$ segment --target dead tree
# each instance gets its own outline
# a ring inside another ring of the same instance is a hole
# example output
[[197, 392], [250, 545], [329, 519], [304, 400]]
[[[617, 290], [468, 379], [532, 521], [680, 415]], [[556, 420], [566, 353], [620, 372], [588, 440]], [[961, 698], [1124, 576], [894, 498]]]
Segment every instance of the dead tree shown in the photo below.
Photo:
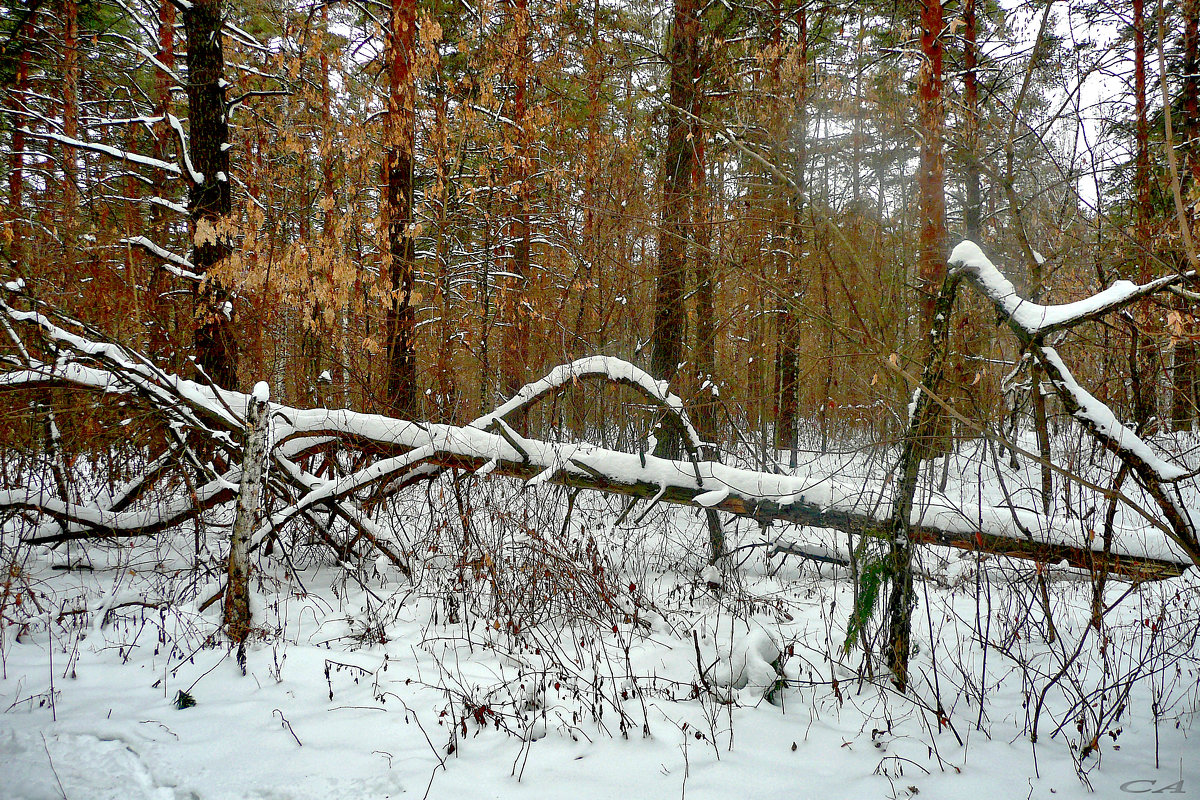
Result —
[[[271, 471], [264, 483], [275, 511], [256, 528], [247, 545], [252, 550], [290, 524], [300, 523], [327, 537], [326, 514], [344, 522], [356, 539], [380, 550], [402, 570], [407, 570], [406, 543], [373, 521], [357, 498], [368, 489], [379, 499], [448, 469], [518, 478], [533, 486], [548, 483], [626, 495], [657, 503], [683, 504], [769, 522], [775, 520], [883, 538], [891, 535], [892, 510], [863, 511], [862, 496], [889, 489], [835, 476], [815, 487], [806, 478], [758, 472], [700, 459], [700, 440], [679, 399], [641, 369], [615, 358], [592, 357], [559, 367], [492, 412], [465, 426], [425, 424], [344, 410], [273, 407], [273, 432], [266, 445]], [[13, 291], [0, 301], [0, 319], [18, 354], [0, 361], [0, 392], [64, 386], [87, 390], [158, 418], [171, 438], [168, 450], [105, 504], [64, 503], [54, 492], [28, 487], [0, 492], [0, 507], [25, 513], [32, 523], [24, 541], [48, 545], [83, 538], [143, 536], [163, 531], [233, 498], [241, 477], [242, 437], [248, 396], [166, 374], [148, 358], [105, 340], [95, 331], [36, 302], [33, 310], [18, 311]], [[1101, 569], [1135, 581], [1179, 575], [1190, 562], [1165, 545], [1117, 535], [1107, 547], [1077, 540], [1033, 512], [1025, 525], [1011, 507], [987, 507], [973, 509], [928, 508], [910, 519], [908, 540], [1001, 554], [1087, 570]], [[553, 443], [522, 436], [504, 420], [540, 401], [591, 379], [629, 385], [660, 409], [688, 450], [685, 460], [660, 459], [646, 453], [624, 453], [581, 443]], [[181, 463], [204, 477], [191, 496], [174, 495], [148, 509], [137, 503]], [[362, 465], [349, 473], [329, 475], [304, 467], [305, 459], [333, 448], [358, 451]], [[1147, 522], [1169, 534], [1171, 525], [1155, 517]], [[207, 458], [197, 456], [197, 442], [211, 443]]]
[[251, 535], [257, 526], [261, 507], [263, 469], [266, 456], [269, 388], [266, 383], [259, 382], [247, 403], [241, 479], [236, 504], [236, 514], [231, 536], [223, 619], [228, 636], [238, 647], [238, 662], [245, 671], [244, 643], [251, 626], [251, 613], [249, 605], [249, 581], [248, 546]]

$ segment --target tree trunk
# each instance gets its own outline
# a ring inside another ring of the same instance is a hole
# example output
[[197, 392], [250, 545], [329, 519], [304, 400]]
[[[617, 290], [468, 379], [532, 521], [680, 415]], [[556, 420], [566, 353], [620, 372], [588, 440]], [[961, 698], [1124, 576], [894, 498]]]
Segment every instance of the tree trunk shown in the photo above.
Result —
[[265, 464], [269, 390], [265, 382], [260, 382], [248, 400], [241, 479], [237, 498], [235, 518], [231, 536], [223, 619], [227, 634], [233, 642], [239, 646], [238, 661], [245, 674], [245, 659], [243, 645], [251, 626], [251, 613], [249, 605], [249, 572], [248, 555], [249, 541], [258, 524], [262, 494], [263, 470]]
[[[1200, 0], [1185, 0], [1183, 7], [1184, 21], [1180, 133], [1184, 166], [1181, 176], [1183, 197], [1189, 197], [1200, 184]], [[1187, 313], [1187, 303], [1179, 303], [1183, 336], [1175, 343], [1173, 382], [1172, 418], [1174, 430], [1191, 430], [1197, 413], [1197, 345], [1190, 337], [1195, 334], [1195, 322]], [[1188, 206], [1188, 224], [1195, 230], [1195, 204]]]
[[[669, 55], [669, 87], [670, 107], [666, 108], [667, 140], [663, 169], [663, 200], [660, 218], [650, 372], [658, 379], [671, 381], [684, 357], [686, 252], [694, 149], [690, 137], [692, 127], [685, 113], [696, 105], [695, 65], [698, 57], [699, 11], [697, 0], [675, 0]], [[668, 437], [664, 434], [660, 447], [666, 445]]]
[[[780, 335], [778, 364], [779, 372], [778, 385], [779, 395], [776, 428], [776, 447], [789, 451], [789, 465], [794, 468], [798, 462], [798, 410], [799, 400], [801, 333], [798, 311], [803, 291], [801, 260], [804, 248], [804, 234], [801, 224], [803, 205], [798, 194], [777, 180], [776, 190], [781, 217], [778, 221], [785, 241], [776, 244], [776, 248], [781, 254], [783, 307], [779, 316]], [[792, 179], [801, 194], [806, 190], [805, 178], [807, 131], [807, 17], [803, 7], [795, 12], [799, 29], [800, 76], [796, 102], [799, 132], [792, 164]], [[790, 120], [782, 104], [777, 110], [778, 117], [775, 146], [781, 159], [787, 143]], [[774, 69], [773, 90], [782, 91], [780, 67], [778, 57]], [[776, 32], [782, 28], [782, 18], [777, 15]]]
[[930, 328], [926, 360], [921, 380], [922, 389], [917, 396], [903, 441], [898, 469], [899, 475], [892, 515], [887, 572], [890, 581], [886, 615], [888, 630], [887, 656], [894, 683], [900, 691], [905, 691], [909, 680], [908, 668], [911, 649], [911, 619], [916, 600], [913, 589], [912, 554], [912, 518], [913, 504], [921, 462], [935, 445], [939, 414], [931, 396], [939, 391], [944, 374], [949, 339], [948, 330], [959, 279], [952, 275], [946, 278], [932, 308], [935, 324]]
[[[1133, 0], [1135, 127], [1135, 164], [1134, 179], [1135, 201], [1135, 247], [1136, 281], [1144, 283], [1150, 280], [1151, 229], [1152, 209], [1146, 78], [1146, 48], [1144, 0]], [[1152, 327], [1150, 300], [1144, 300], [1138, 304], [1134, 334], [1136, 353], [1133, 366], [1133, 419], [1144, 427], [1156, 413], [1156, 391], [1157, 375], [1155, 352], [1150, 335]]]
[[386, 400], [391, 413], [406, 420], [416, 416], [418, 399], [415, 342], [415, 310], [412, 304], [415, 261], [415, 243], [413, 235], [413, 164], [415, 141], [416, 0], [392, 0], [391, 17], [386, 46], [389, 77], [387, 140], [384, 168], [386, 178], [385, 205], [388, 244], [387, 267], [389, 302], [385, 323], [387, 359]]
[[[921, 15], [921, 43], [923, 59], [918, 75], [918, 107], [920, 122], [920, 158], [918, 182], [918, 210], [920, 217], [918, 267], [919, 315], [918, 342], [928, 342], [931, 330], [936, 326], [935, 309], [938, 289], [942, 286], [946, 273], [946, 239], [944, 167], [945, 162], [943, 141], [945, 125], [943, 59], [943, 9], [941, 0], [922, 0]], [[935, 408], [932, 412], [937, 420], [938, 435], [929, 440], [937, 453], [945, 453], [951, 449], [951, 424], [947, 416]]]
[[[168, 272], [164, 269], [160, 259], [147, 259], [151, 269], [148, 283], [149, 355], [174, 371], [178, 366], [177, 358], [173, 357], [171, 316], [174, 304], [167, 300], [170, 282]], [[162, 69], [155, 69], [153, 96], [156, 116], [163, 118], [153, 126], [153, 157], [162, 161], [169, 161], [168, 143], [172, 134], [166, 118], [171, 110], [171, 76]], [[158, 60], [166, 69], [175, 70], [174, 28], [176, 20], [176, 10], [171, 0], [159, 0]], [[166, 247], [170, 229], [166, 209], [158, 203], [152, 203], [149, 213], [152, 239], [161, 246]], [[168, 183], [166, 174], [161, 170], [153, 170], [153, 193], [157, 198], [167, 199]]]
[[527, 129], [527, 105], [528, 73], [531, 62], [530, 45], [530, 19], [527, 0], [509, 0], [510, 23], [514, 42], [511, 74], [514, 84], [512, 114], [517, 140], [510, 172], [513, 189], [513, 210], [510, 229], [512, 247], [509, 270], [502, 296], [503, 327], [501, 366], [501, 387], [505, 397], [512, 397], [525, 384], [529, 355], [530, 320], [529, 315], [529, 280], [531, 273], [531, 206], [533, 199], [530, 187], [533, 172], [530, 133]]
[[192, 262], [197, 272], [206, 278], [199, 292], [194, 344], [198, 367], [218, 386], [231, 389], [237, 386], [237, 347], [232, 322], [232, 304], [222, 278], [215, 271], [231, 252], [230, 237], [225, 227], [232, 209], [229, 178], [228, 131], [221, 33], [223, 23], [221, 0], [196, 0], [184, 9], [184, 27], [187, 38], [187, 92], [189, 112], [189, 141], [191, 161], [201, 175], [189, 190], [189, 215], [193, 240]]
[[[692, 235], [694, 246], [696, 345], [695, 361], [697, 394], [693, 402], [693, 416], [700, 436], [705, 443], [716, 443], [718, 438], [715, 392], [718, 382], [716, 356], [717, 343], [715, 311], [716, 279], [711, 251], [712, 245], [712, 225], [710, 204], [713, 199], [707, 190], [707, 166], [705, 152], [705, 133], [702, 121], [705, 113], [703, 92], [698, 90], [693, 93], [691, 112], [691, 139], [695, 153], [692, 169], [693, 204]], [[693, 65], [693, 82], [698, 87], [703, 77], [704, 66], [698, 57]]]
[[[337, 210], [337, 185], [334, 166], [339, 162], [339, 147], [335, 141], [329, 141], [337, 129], [332, 112], [332, 100], [334, 93], [329, 80], [329, 64], [327, 39], [329, 32], [328, 5], [321, 5], [322, 43], [319, 62], [321, 73], [321, 119], [327, 142], [320, 150], [321, 187], [323, 208], [322, 235], [325, 256], [331, 265], [335, 265], [342, 260], [342, 250], [338, 235]], [[329, 344], [332, 356], [330, 381], [333, 394], [332, 402], [344, 404], [347, 395], [346, 332], [341, 322], [349, 312], [340, 299], [333, 315], [333, 324], [337, 330], [330, 332], [328, 325], [322, 330], [333, 339]], [[343, 298], [347, 296], [344, 286], [333, 286], [332, 297]], [[336, 266], [330, 279], [336, 281]]]
[[978, 148], [980, 112], [977, 75], [978, 59], [976, 9], [976, 0], [965, 0], [963, 23], [964, 53], [964, 91], [963, 98], [965, 118], [964, 148], [965, 152], [965, 198], [964, 219], [965, 237], [979, 244], [981, 237], [981, 213], [982, 209], [980, 168]]
[[[78, 139], [79, 99], [79, 82], [78, 7], [77, 0], [64, 0], [63, 6], [64, 20], [64, 34], [62, 76], [63, 80], [63, 134], [73, 139]], [[79, 202], [79, 188], [76, 156], [74, 147], [64, 145], [62, 165], [64, 175], [63, 194], [65, 207], [64, 212], [68, 226], [74, 226], [76, 219], [75, 210]]]
[[943, 81], [943, 12], [941, 0], [923, 0], [921, 14], [923, 62], [918, 74], [918, 99], [921, 133], [919, 178], [920, 245], [918, 275], [921, 296], [920, 300], [922, 341], [933, 326], [937, 290], [942, 284], [946, 270], [943, 130], [944, 126]]
[[[26, 145], [25, 136], [20, 125], [10, 122], [13, 130], [11, 141], [12, 147], [9, 160], [10, 168], [8, 181], [9, 197], [9, 206], [8, 213], [12, 238], [8, 248], [10, 256], [17, 268], [17, 274], [25, 274], [24, 251], [23, 247], [25, 232], [22, 215], [24, 207], [24, 152]], [[21, 45], [17, 63], [13, 91], [14, 106], [21, 109], [26, 101], [29, 81], [30, 47]], [[27, 23], [15, 34], [22, 39], [27, 39], [32, 27]]]
[[454, 366], [454, 355], [459, 327], [455, 313], [453, 281], [452, 242], [451, 215], [450, 211], [453, 149], [450, 128], [451, 108], [443, 65], [439, 59], [436, 68], [436, 84], [433, 103], [434, 118], [430, 141], [431, 160], [436, 174], [436, 181], [431, 192], [431, 200], [436, 209], [435, 256], [437, 283], [436, 305], [439, 311], [439, 318], [433, 382], [436, 388], [437, 405], [441, 412], [433, 419], [458, 425], [465, 412], [460, 403], [458, 381]]

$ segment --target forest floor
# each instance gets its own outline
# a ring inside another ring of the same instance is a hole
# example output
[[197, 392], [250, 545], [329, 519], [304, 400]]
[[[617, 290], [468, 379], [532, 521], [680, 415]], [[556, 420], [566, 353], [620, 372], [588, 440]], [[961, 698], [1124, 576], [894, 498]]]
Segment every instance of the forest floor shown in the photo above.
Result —
[[[460, 798], [961, 798], [1115, 798], [1153, 792], [1200, 796], [1200, 766], [1192, 739], [1200, 692], [1196, 637], [1200, 584], [1193, 574], [1137, 587], [1110, 582], [1103, 631], [1091, 627], [1093, 584], [1067, 572], [1047, 572], [1052, 634], [1033, 566], [962, 552], [923, 548], [912, 687], [902, 696], [860, 650], [843, 648], [854, 598], [849, 569], [747, 547], [714, 587], [703, 577], [703, 518], [692, 509], [656, 509], [639, 523], [615, 528], [616, 501], [582, 494], [564, 510], [564, 490], [545, 487], [519, 492], [501, 480], [471, 490], [473, 547], [454, 555], [447, 543], [463, 540], [460, 522], [434, 513], [443, 484], [396, 511], [392, 524], [421, 548], [412, 579], [381, 558], [331, 565], [310, 545], [295, 543], [286, 559], [261, 557], [254, 578], [255, 633], [245, 652], [245, 675], [220, 632], [220, 602], [200, 608], [220, 587], [222, 520], [215, 517], [197, 558], [193, 530], [119, 546], [79, 543], [54, 551], [17, 545], [13, 526], [5, 527], [3, 556], [9, 577], [0, 613], [0, 798], [90, 800]], [[727, 525], [731, 548], [762, 542], [759, 527], [746, 520]], [[954, 465], [948, 493], [978, 493], [977, 475]], [[789, 538], [837, 549], [831, 531], [783, 531]]]

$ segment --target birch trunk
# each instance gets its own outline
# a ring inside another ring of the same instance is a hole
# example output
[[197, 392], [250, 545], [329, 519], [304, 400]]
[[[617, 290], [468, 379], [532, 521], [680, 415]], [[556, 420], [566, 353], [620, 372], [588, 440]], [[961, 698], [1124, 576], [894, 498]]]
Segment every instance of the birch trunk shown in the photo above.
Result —
[[[250, 539], [257, 526], [260, 513], [266, 445], [269, 390], [266, 383], [260, 381], [248, 403], [241, 479], [231, 540], [223, 619], [227, 634], [240, 648], [244, 643], [250, 628], [248, 547]], [[244, 655], [239, 649], [239, 662], [244, 666]]]

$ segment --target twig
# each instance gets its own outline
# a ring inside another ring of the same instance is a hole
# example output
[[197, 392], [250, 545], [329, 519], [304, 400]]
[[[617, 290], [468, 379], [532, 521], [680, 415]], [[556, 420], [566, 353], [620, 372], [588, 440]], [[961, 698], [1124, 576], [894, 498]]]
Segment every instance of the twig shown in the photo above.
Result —
[[63, 800], [69, 800], [56, 769], [51, 755], [49, 751], [47, 742], [44, 733], [40, 735], [43, 741], [43, 746], [46, 753], [49, 764], [59, 790], [59, 792]]
[[283, 725], [293, 737], [299, 746], [304, 746], [294, 731], [290, 723], [283, 714], [281, 710], [277, 708], [272, 711], [272, 715], [278, 714], [281, 720]]

